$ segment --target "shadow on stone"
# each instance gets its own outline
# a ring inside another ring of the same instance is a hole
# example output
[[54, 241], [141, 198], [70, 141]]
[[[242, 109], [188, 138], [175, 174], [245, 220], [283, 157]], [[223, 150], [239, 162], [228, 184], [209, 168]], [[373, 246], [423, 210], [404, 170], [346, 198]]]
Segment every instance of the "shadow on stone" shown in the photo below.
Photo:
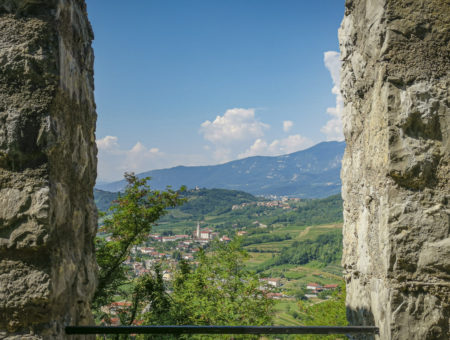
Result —
[[[346, 312], [347, 318], [349, 321], [349, 326], [376, 326], [375, 323], [374, 317], [371, 311], [365, 308], [360, 308], [354, 309], [347, 307]], [[360, 340], [375, 340], [376, 338], [374, 334], [355, 334], [353, 335], [348, 335], [349, 339]]]

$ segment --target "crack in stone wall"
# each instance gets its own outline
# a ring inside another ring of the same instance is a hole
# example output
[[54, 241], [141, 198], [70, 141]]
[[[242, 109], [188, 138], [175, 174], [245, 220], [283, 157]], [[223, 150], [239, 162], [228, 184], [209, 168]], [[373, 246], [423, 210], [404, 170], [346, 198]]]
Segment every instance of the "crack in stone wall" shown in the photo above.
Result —
[[96, 231], [97, 216], [93, 196], [93, 188], [96, 176], [96, 159], [95, 130], [96, 116], [93, 92], [93, 52], [91, 46], [93, 35], [87, 16], [84, 0], [0, 0], [0, 301], [0, 338], [15, 339], [64, 339], [64, 326], [89, 324], [93, 322], [89, 304], [95, 288], [97, 268], [95, 261], [93, 241]]
[[450, 162], [450, 0], [347, 0], [345, 16], [339, 32], [342, 63], [341, 86], [345, 103], [343, 118], [344, 132], [347, 145], [343, 161], [342, 173], [344, 206], [344, 245], [343, 262], [347, 287], [347, 308], [349, 321], [355, 325], [376, 325], [380, 327], [380, 339], [449, 339], [450, 301]]

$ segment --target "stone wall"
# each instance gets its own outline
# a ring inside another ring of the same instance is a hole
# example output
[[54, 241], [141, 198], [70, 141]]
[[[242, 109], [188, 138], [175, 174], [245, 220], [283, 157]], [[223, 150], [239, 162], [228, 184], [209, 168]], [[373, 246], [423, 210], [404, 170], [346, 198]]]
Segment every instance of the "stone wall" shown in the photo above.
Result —
[[349, 321], [355, 325], [376, 325], [380, 327], [380, 339], [450, 340], [449, 328], [450, 312], [450, 168], [449, 164], [450, 156], [450, 0], [347, 0], [344, 19], [339, 32], [342, 63], [341, 86], [345, 102], [343, 122], [347, 146], [343, 161], [342, 173], [344, 206], [344, 249], [343, 262], [347, 287], [347, 308]]
[[89, 305], [95, 286], [97, 272], [93, 250], [93, 240], [96, 230], [96, 211], [93, 199], [93, 187], [96, 175], [96, 158], [95, 131], [96, 115], [93, 94], [93, 53], [91, 47], [93, 36], [83, 0], [0, 0], [0, 338], [16, 339], [65, 338], [63, 326], [89, 324], [92, 320]]

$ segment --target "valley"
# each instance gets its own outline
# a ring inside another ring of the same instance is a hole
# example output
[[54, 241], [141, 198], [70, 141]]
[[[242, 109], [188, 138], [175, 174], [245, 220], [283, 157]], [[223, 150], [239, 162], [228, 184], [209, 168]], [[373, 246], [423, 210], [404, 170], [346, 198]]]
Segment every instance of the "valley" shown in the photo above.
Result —
[[[200, 247], [208, 251], [211, 242], [228, 242], [235, 237], [241, 238], [241, 243], [247, 253], [246, 268], [259, 274], [261, 287], [275, 303], [274, 325], [298, 325], [305, 324], [303, 319], [307, 316], [300, 306], [326, 302], [342, 282], [340, 262], [342, 254], [342, 202], [339, 195], [321, 199], [302, 199], [283, 197], [275, 200], [259, 197], [240, 191], [221, 189], [193, 189], [183, 193], [186, 203], [169, 211], [154, 227], [143, 244], [133, 249], [133, 254], [127, 261], [130, 271], [130, 277], [136, 277], [152, 271], [155, 264], [161, 264], [163, 271], [163, 278], [170, 284], [175, 270], [182, 259], [195, 264]], [[96, 202], [104, 211], [117, 194], [96, 190]], [[122, 301], [124, 296], [119, 296], [117, 300]]]

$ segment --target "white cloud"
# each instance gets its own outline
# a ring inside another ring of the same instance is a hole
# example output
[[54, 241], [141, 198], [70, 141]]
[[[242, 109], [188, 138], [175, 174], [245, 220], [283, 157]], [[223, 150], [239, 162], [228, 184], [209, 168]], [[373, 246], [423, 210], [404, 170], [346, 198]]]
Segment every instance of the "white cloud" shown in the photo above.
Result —
[[283, 121], [283, 129], [286, 133], [287, 132], [292, 128], [293, 124], [293, 122], [289, 120], [285, 120], [287, 121]]
[[[116, 136], [107, 136], [97, 140], [98, 151], [98, 178], [103, 181], [121, 180], [124, 172], [131, 172], [139, 173], [155, 169], [167, 168], [179, 165], [207, 165], [255, 155], [278, 155], [290, 153], [304, 149], [312, 145], [312, 141], [298, 134], [293, 134], [281, 139], [275, 139], [268, 143], [264, 137], [265, 131], [269, 129], [270, 125], [264, 123], [255, 116], [255, 109], [234, 108], [226, 111], [222, 116], [218, 115], [213, 121], [207, 120], [201, 124], [200, 132], [209, 143], [189, 153], [168, 153], [162, 152], [156, 146], [148, 147], [138, 140], [132, 147], [124, 147]], [[283, 123], [283, 131], [288, 132], [293, 126], [293, 122], [286, 119]]]
[[260, 138], [256, 139], [254, 143], [244, 152], [239, 154], [238, 157], [242, 158], [259, 155], [273, 156], [291, 153], [307, 148], [313, 145], [313, 142], [309, 139], [298, 134], [294, 134], [296, 135], [291, 135], [286, 138], [280, 140], [276, 139], [269, 144], [264, 140]]
[[[243, 158], [258, 155], [278, 155], [290, 153], [304, 149], [312, 145], [312, 141], [298, 134], [294, 134], [282, 139], [276, 139], [269, 143], [264, 137], [265, 132], [271, 126], [262, 122], [255, 116], [255, 109], [234, 108], [226, 111], [222, 116], [217, 116], [213, 122], [208, 120], [202, 123], [200, 131], [205, 139], [211, 143], [213, 147], [209, 149], [204, 147], [205, 150], [212, 152], [212, 155], [217, 162], [224, 162], [239, 158]], [[294, 123], [288, 119], [283, 122], [283, 129], [286, 133], [293, 127]]]
[[121, 178], [124, 172], [142, 172], [154, 167], [154, 165], [160, 163], [164, 154], [157, 148], [146, 148], [141, 142], [137, 142], [131, 149], [124, 149], [119, 145], [117, 136], [107, 136], [96, 141], [98, 149], [98, 174], [100, 179], [105, 180], [116, 180]]
[[[296, 135], [291, 135], [286, 138], [279, 140], [279, 144], [273, 145], [278, 149], [277, 153], [281, 154], [285, 154], [295, 152], [304, 149], [313, 145], [313, 142], [309, 139], [300, 135], [301, 134], [294, 134]], [[274, 143], [273, 141], [271, 145], [275, 144]]]
[[140, 173], [151, 170], [167, 168], [179, 165], [205, 165], [213, 163], [205, 152], [201, 152], [189, 154], [185, 153], [173, 153], [169, 154], [161, 151], [156, 147], [146, 147], [143, 143], [138, 141], [135, 145], [128, 149], [120, 145], [118, 138], [115, 136], [107, 136], [96, 141], [98, 148], [98, 164], [97, 168], [99, 181], [112, 181], [122, 179], [124, 172], [131, 172]]
[[334, 140], [342, 141], [344, 138], [342, 130], [343, 129], [342, 124], [341, 118], [333, 118], [326, 123], [326, 125], [321, 128], [321, 132], [322, 132], [327, 136], [327, 140], [329, 141]]
[[253, 109], [234, 108], [227, 110], [223, 116], [217, 116], [213, 122], [207, 120], [201, 124], [201, 132], [205, 139], [215, 144], [226, 145], [262, 136], [269, 125], [260, 122], [255, 116], [255, 110]]
[[228, 110], [221, 116], [217, 116], [214, 121], [207, 120], [201, 124], [200, 132], [206, 140], [214, 145], [213, 156], [216, 161], [221, 162], [225, 162], [234, 159], [237, 154], [248, 146], [256, 138], [262, 137], [264, 133], [270, 126], [260, 121], [255, 115], [255, 109], [234, 108]]
[[250, 147], [249, 149], [242, 153], [238, 155], [239, 158], [243, 158], [252, 156], [261, 155], [265, 155], [269, 146], [267, 142], [261, 139], [256, 139], [254, 143]]
[[114, 149], [118, 147], [117, 140], [118, 142], [118, 138], [115, 136], [107, 136], [97, 141], [96, 141], [98, 149], [101, 150], [110, 150]]
[[343, 140], [344, 138], [342, 130], [342, 123], [343, 99], [340, 90], [340, 69], [341, 65], [339, 52], [332, 51], [328, 51], [324, 53], [324, 61], [325, 67], [329, 70], [333, 83], [332, 93], [336, 96], [336, 107], [327, 108], [327, 113], [333, 117], [328, 121], [326, 125], [321, 128], [321, 132], [325, 134], [328, 140]]
[[340, 53], [335, 51], [328, 51], [324, 53], [324, 62], [326, 67], [329, 71], [332, 78], [333, 84], [339, 88], [340, 84], [340, 69], [341, 65], [340, 58]]

